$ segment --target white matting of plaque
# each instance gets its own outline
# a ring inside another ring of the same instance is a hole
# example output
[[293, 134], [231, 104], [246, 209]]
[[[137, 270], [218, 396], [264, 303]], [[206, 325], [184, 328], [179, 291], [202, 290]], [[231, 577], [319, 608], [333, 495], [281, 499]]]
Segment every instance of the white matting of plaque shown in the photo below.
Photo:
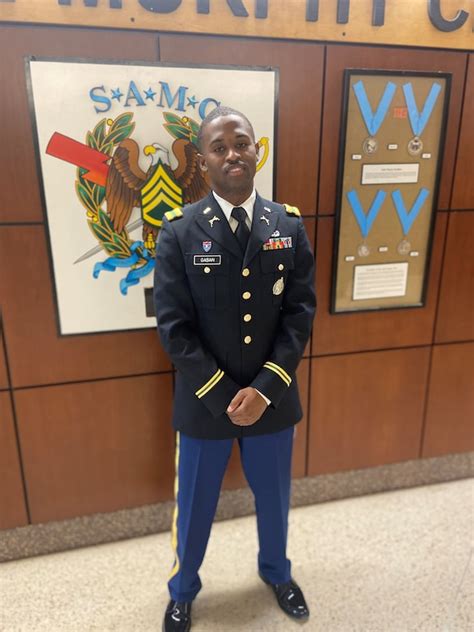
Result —
[[406, 295], [406, 289], [408, 273], [408, 262], [396, 263], [365, 265], [360, 265], [354, 267], [354, 273], [353, 300], [363, 300], [380, 298], [399, 297]]
[[362, 172], [362, 184], [390, 184], [413, 183], [417, 183], [419, 175], [419, 163], [389, 163], [387, 164], [364, 164]]

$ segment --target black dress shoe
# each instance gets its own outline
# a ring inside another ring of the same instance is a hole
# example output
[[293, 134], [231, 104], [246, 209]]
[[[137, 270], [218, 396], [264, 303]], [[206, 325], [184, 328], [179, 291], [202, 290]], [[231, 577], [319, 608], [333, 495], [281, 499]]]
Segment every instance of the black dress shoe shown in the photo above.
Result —
[[171, 599], [166, 610], [162, 628], [162, 632], [188, 632], [191, 628], [191, 610], [192, 602], [178, 602]]
[[309, 617], [309, 610], [302, 592], [296, 582], [291, 579], [287, 582], [282, 584], [272, 584], [259, 572], [260, 577], [266, 584], [270, 585], [276, 597], [278, 603], [282, 610], [291, 617], [298, 619], [304, 619]]

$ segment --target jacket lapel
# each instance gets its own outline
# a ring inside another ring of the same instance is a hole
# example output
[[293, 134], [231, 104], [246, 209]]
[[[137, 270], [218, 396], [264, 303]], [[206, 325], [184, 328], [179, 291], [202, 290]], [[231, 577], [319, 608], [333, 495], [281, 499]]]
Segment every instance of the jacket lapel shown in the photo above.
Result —
[[249, 240], [244, 258], [243, 267], [246, 267], [259, 251], [265, 241], [269, 239], [276, 228], [278, 223], [278, 213], [272, 212], [259, 195], [257, 195], [254, 207], [252, 225]]
[[242, 253], [238, 242], [229, 225], [229, 223], [222, 210], [211, 192], [203, 201], [200, 209], [196, 215], [196, 221], [211, 239], [217, 242], [224, 248], [229, 251], [240, 260], [242, 259]]

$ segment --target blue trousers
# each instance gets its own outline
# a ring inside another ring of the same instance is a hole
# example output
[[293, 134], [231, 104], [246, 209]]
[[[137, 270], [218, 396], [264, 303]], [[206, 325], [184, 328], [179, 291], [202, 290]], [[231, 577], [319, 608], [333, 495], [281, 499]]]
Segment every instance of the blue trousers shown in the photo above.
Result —
[[[168, 585], [171, 598], [181, 602], [189, 602], [195, 598], [202, 585], [198, 573], [204, 557], [217, 505], [223, 477], [230, 457], [234, 439], [215, 440], [197, 439], [178, 433], [177, 438], [175, 495], [176, 502], [172, 531], [172, 542], [175, 558]], [[242, 438], [238, 440], [244, 473], [255, 498], [259, 544], [258, 567], [262, 575], [272, 583], [284, 583], [291, 578], [291, 566], [286, 554], [291, 475], [291, 461], [294, 427], [273, 434]]]

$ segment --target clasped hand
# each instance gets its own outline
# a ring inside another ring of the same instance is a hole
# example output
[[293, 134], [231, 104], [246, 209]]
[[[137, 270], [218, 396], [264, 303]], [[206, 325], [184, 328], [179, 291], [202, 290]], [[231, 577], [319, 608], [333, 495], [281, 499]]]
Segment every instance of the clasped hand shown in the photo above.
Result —
[[248, 426], [253, 424], [259, 420], [267, 407], [266, 402], [254, 387], [247, 387], [238, 391], [230, 403], [227, 410], [227, 414], [234, 425], [244, 426]]

